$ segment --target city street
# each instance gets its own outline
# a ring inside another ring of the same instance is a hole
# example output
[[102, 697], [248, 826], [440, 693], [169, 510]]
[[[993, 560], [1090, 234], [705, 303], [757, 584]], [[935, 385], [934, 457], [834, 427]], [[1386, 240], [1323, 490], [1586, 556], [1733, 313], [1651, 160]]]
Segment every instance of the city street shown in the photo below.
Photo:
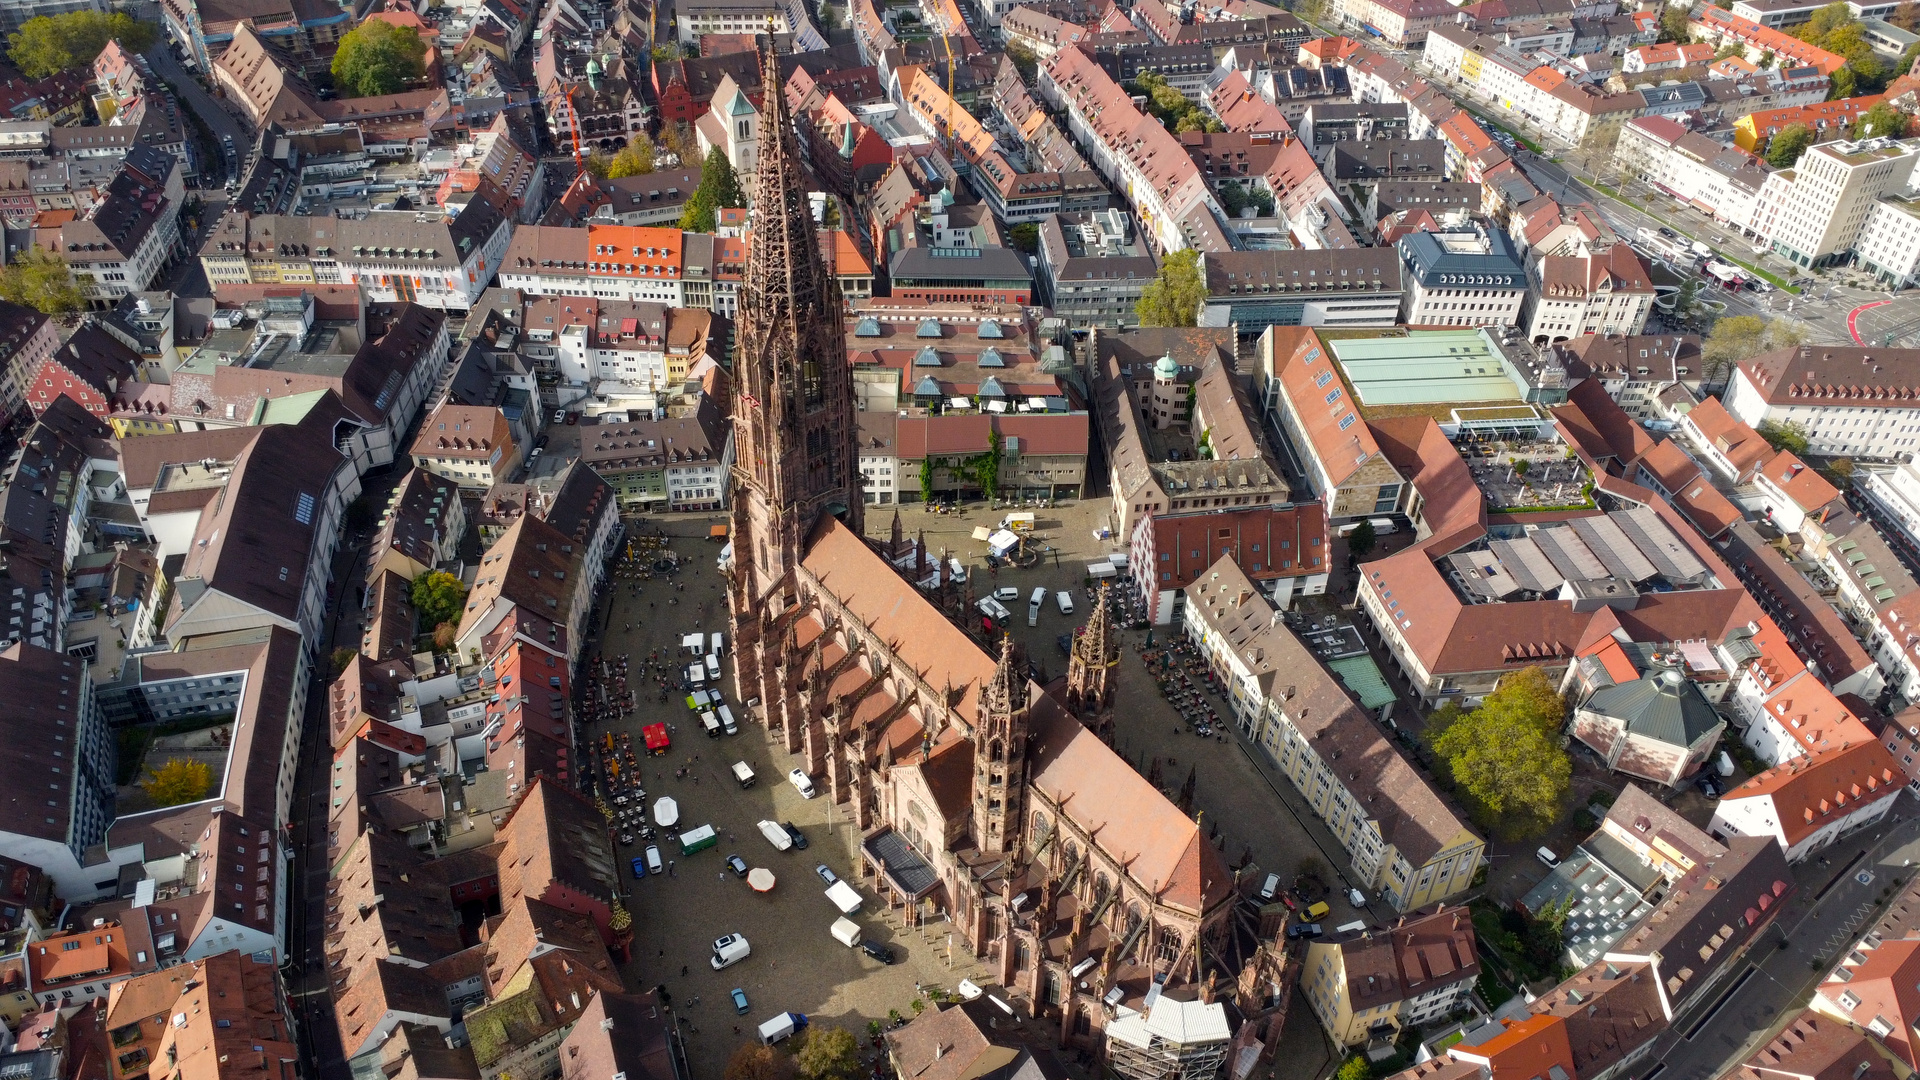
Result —
[[1710, 1080], [1724, 1075], [1730, 1065], [1751, 1055], [1804, 1006], [1814, 987], [1847, 946], [1881, 915], [1889, 898], [1910, 882], [1914, 860], [1920, 860], [1920, 825], [1902, 800], [1902, 820], [1891, 819], [1828, 850], [1824, 857], [1807, 860], [1794, 868], [1798, 892], [1778, 921], [1755, 945], [1743, 963], [1722, 982], [1721, 989], [1690, 1012], [1681, 1014], [1636, 1073], [1638, 1080]]

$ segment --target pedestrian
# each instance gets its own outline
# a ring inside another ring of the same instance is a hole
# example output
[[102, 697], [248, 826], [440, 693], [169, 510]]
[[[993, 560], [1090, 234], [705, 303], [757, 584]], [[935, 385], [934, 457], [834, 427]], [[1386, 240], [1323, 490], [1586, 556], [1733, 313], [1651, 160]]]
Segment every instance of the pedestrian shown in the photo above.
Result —
[[687, 965], [683, 965], [682, 970], [682, 977], [687, 977], [689, 974], [689, 968]]

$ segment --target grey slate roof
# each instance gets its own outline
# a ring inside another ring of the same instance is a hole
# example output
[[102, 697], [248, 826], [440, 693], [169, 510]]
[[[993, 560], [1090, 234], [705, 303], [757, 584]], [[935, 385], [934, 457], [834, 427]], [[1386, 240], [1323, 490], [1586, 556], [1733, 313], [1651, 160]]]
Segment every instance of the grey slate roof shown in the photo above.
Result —
[[1622, 721], [1629, 732], [1684, 748], [1720, 726], [1721, 719], [1696, 686], [1678, 671], [1666, 670], [1632, 681], [1601, 688], [1591, 695], [1582, 708]]

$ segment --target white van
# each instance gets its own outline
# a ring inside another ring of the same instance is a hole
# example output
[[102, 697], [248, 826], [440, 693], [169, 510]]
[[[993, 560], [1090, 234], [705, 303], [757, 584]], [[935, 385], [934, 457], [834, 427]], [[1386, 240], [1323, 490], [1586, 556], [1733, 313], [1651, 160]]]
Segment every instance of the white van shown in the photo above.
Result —
[[732, 771], [739, 785], [743, 789], [752, 787], [756, 781], [756, 777], [750, 765], [742, 760], [732, 764]]
[[709, 677], [716, 680], [720, 677], [721, 671], [719, 657], [713, 653], [708, 653], [705, 658], [705, 666]]
[[650, 873], [656, 875], [663, 872], [663, 866], [660, 851], [657, 845], [649, 845], [645, 850], [646, 864]]
[[722, 654], [724, 650], [724, 633], [720, 632], [713, 632], [711, 635], [711, 641], [710, 650], [711, 654], [717, 656]]
[[749, 942], [740, 934], [728, 934], [714, 941], [710, 963], [714, 970], [720, 970], [746, 958], [751, 952]]
[[778, 851], [787, 852], [792, 846], [792, 840], [790, 836], [780, 824], [771, 820], [762, 820], [757, 823], [758, 830]]
[[1061, 613], [1069, 616], [1074, 613], [1074, 603], [1071, 595], [1068, 591], [1062, 590], [1055, 593], [1056, 603]]
[[739, 730], [729, 706], [722, 704], [717, 707], [716, 712], [725, 734], [730, 736], [737, 735]]
[[1536, 851], [1536, 858], [1550, 869], [1555, 868], [1559, 865], [1559, 858], [1550, 848], [1543, 846]]
[[815, 797], [816, 791], [809, 775], [798, 767], [790, 771], [788, 778], [793, 787], [806, 799], [811, 799]]
[[1030, 596], [1028, 616], [1028, 623], [1029, 627], [1036, 626], [1041, 608], [1045, 601], [1047, 593], [1045, 587], [1036, 587]]
[[1275, 901], [1280, 894], [1281, 884], [1281, 876], [1276, 873], [1268, 874], [1258, 892], [1258, 898], [1263, 904]]
[[954, 581], [964, 583], [967, 579], [967, 571], [964, 565], [957, 556], [950, 556], [948, 560], [951, 576]]
[[701, 712], [701, 723], [707, 735], [711, 737], [719, 737], [722, 733], [722, 727], [715, 713], [711, 711]]

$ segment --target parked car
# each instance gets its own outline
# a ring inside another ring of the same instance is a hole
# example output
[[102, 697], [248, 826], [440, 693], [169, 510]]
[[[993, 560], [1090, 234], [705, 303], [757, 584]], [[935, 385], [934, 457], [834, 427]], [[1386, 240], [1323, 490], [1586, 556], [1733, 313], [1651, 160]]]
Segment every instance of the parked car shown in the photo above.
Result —
[[891, 965], [895, 959], [895, 954], [889, 947], [875, 942], [863, 940], [859, 946], [861, 951], [871, 958], [883, 964]]
[[1003, 602], [1012, 602], [1017, 601], [1020, 595], [1020, 590], [1015, 587], [1002, 587], [994, 590], [993, 595], [994, 599]]
[[1290, 939], [1306, 938], [1310, 939], [1322, 936], [1323, 931], [1320, 923], [1296, 923], [1288, 927], [1286, 936]]
[[561, 424], [566, 422], [567, 412], [563, 409], [561, 410], [556, 410], [551, 421], [554, 424]]
[[726, 857], [726, 865], [735, 873], [737, 878], [745, 878], [749, 871], [747, 864], [736, 854], [732, 854]]
[[642, 879], [646, 877], [648, 872], [646, 868], [644, 857], [636, 857], [631, 860], [631, 871], [634, 878], [638, 879]]
[[788, 778], [793, 787], [800, 793], [803, 798], [812, 799], [816, 793], [813, 783], [809, 775], [802, 769], [796, 768], [790, 771]]
[[829, 886], [836, 884], [839, 880], [832, 870], [824, 864], [820, 864], [816, 866], [816, 872], [823, 881]]
[[1710, 800], [1718, 800], [1724, 792], [1717, 777], [1709, 770], [1704, 770], [1696, 778], [1694, 783], [1704, 797]]
[[805, 850], [808, 846], [808, 842], [802, 831], [790, 822], [783, 822], [782, 826], [790, 838], [794, 849]]
[[731, 991], [731, 998], [737, 1014], [743, 1015], [749, 1012], [750, 1008], [747, 996], [742, 988], [735, 987]]

